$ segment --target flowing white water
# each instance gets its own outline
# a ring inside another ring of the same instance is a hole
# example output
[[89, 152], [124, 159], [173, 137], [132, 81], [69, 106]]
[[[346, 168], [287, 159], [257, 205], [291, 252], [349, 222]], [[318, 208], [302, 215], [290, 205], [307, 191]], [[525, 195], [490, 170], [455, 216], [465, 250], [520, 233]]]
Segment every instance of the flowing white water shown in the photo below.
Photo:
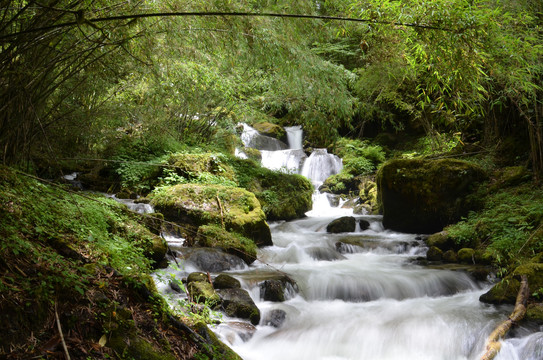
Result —
[[302, 146], [303, 132], [301, 126], [294, 126], [292, 127], [286, 127], [284, 128], [287, 133], [288, 144], [290, 149], [301, 149], [304, 147]]
[[[267, 313], [279, 309], [286, 312], [286, 321], [278, 328], [261, 324], [252, 338], [244, 342], [229, 326], [219, 326], [217, 331], [245, 360], [290, 359], [382, 359], [455, 359], [478, 359], [483, 349], [486, 338], [496, 323], [504, 319], [510, 311], [510, 307], [497, 308], [480, 303], [478, 298], [489, 286], [477, 284], [463, 272], [431, 269], [412, 264], [412, 258], [425, 253], [424, 244], [412, 235], [384, 231], [380, 225], [380, 218], [375, 216], [362, 216], [371, 223], [370, 229], [362, 232], [343, 234], [327, 234], [324, 228], [334, 217], [314, 217], [272, 225], [274, 246], [261, 250], [258, 262], [245, 271], [231, 273], [244, 283], [265, 317]], [[260, 272], [266, 271], [268, 264], [287, 273], [297, 282], [299, 292], [283, 303], [274, 303], [260, 299], [258, 286], [253, 279]], [[541, 352], [543, 339], [539, 336], [532, 339], [527, 338], [517, 343], [508, 340], [505, 350], [517, 355], [500, 355], [500, 359], [525, 359], [517, 356], [531, 348]], [[359, 244], [352, 253], [337, 254], [336, 242], [354, 240]], [[335, 252], [336, 256], [328, 256], [329, 252]]]

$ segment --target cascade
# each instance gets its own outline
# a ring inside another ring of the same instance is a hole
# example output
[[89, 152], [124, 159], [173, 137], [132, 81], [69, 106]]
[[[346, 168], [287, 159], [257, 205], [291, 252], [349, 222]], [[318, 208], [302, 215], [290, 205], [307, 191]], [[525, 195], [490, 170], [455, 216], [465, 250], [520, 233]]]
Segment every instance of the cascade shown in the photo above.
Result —
[[302, 146], [303, 132], [301, 126], [294, 126], [292, 127], [286, 127], [284, 128], [287, 133], [288, 144], [290, 149], [301, 149], [304, 147]]
[[245, 147], [249, 147], [261, 150], [275, 151], [278, 150], [284, 150], [289, 147], [283, 142], [274, 138], [263, 135], [261, 135], [258, 131], [246, 124], [242, 123], [243, 131], [241, 135], [241, 139]]
[[342, 160], [335, 155], [327, 153], [327, 149], [314, 149], [313, 153], [309, 157], [304, 163], [301, 174], [311, 180], [316, 189], [330, 176], [339, 173], [342, 168]]
[[[224, 315], [220, 323], [211, 329], [245, 360], [329, 360], [333, 359], [356, 360], [478, 360], [484, 350], [486, 338], [497, 323], [510, 314], [511, 306], [496, 307], [482, 304], [478, 298], [491, 287], [489, 283], [475, 281], [464, 271], [431, 268], [418, 265], [416, 259], [426, 254], [427, 246], [416, 234], [399, 233], [383, 229], [381, 215], [355, 215], [356, 221], [369, 221], [369, 228], [362, 230], [359, 225], [352, 233], [330, 234], [326, 232], [327, 225], [339, 216], [352, 215], [352, 210], [332, 208], [326, 194], [319, 194], [306, 218], [285, 222], [270, 223], [273, 245], [258, 250], [258, 260], [249, 266], [232, 268], [226, 272], [240, 281], [260, 310], [262, 321], [254, 328], [244, 321]], [[495, 360], [541, 360], [543, 356], [543, 331], [532, 334], [518, 330], [517, 337], [504, 340], [502, 350]], [[341, 172], [342, 160], [324, 149], [317, 149], [305, 160], [301, 172], [317, 187], [329, 176]], [[304, 152], [300, 149], [262, 152], [263, 166], [295, 170], [298, 159], [284, 160], [291, 156], [295, 158]], [[285, 302], [264, 301], [260, 285], [267, 279], [283, 279], [285, 274], [297, 284], [284, 287]], [[196, 263], [178, 258], [179, 266], [167, 268], [166, 272], [182, 278], [192, 271], [200, 271]], [[187, 295], [174, 292], [168, 283], [155, 276], [158, 289], [172, 296], [173, 303]], [[179, 241], [173, 249], [182, 249]], [[174, 245], [176, 238], [167, 238]], [[296, 145], [289, 140], [290, 147]]]
[[261, 150], [261, 154], [262, 158], [261, 163], [262, 166], [272, 170], [278, 170], [298, 174], [300, 171], [300, 166], [305, 158], [307, 157], [303, 149], [295, 149], [291, 150], [285, 150], [271, 151]]

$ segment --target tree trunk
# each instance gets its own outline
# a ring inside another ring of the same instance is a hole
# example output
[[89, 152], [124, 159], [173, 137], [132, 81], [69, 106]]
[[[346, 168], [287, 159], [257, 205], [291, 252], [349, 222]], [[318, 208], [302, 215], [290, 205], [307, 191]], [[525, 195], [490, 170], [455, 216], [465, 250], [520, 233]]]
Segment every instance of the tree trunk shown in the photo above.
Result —
[[529, 294], [528, 280], [526, 275], [521, 275], [521, 283], [519, 291], [517, 295], [516, 303], [513, 311], [508, 319], [499, 324], [487, 339], [485, 352], [480, 360], [490, 360], [494, 359], [500, 350], [501, 346], [500, 340], [504, 337], [511, 327], [524, 318], [526, 311], [526, 305]]

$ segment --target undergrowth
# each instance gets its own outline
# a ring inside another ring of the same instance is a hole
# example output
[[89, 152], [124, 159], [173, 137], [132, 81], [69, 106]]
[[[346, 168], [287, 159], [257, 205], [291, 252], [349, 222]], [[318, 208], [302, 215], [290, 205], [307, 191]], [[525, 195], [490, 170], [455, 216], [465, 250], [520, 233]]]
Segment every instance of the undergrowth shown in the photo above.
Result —
[[543, 250], [543, 233], [542, 229], [543, 221], [543, 189], [530, 183], [526, 183], [518, 186], [505, 188], [486, 195], [483, 211], [472, 212], [463, 220], [446, 228], [452, 238], [461, 246], [481, 245], [489, 252], [493, 254], [499, 265], [518, 264], [524, 259], [529, 258]]

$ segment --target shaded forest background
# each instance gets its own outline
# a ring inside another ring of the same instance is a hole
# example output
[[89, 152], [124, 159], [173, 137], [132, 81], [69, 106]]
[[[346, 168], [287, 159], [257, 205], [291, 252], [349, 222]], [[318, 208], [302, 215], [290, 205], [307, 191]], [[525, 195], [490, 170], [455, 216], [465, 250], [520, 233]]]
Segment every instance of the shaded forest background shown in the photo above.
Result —
[[[18, 164], [41, 171], [64, 158], [113, 158], [145, 161], [182, 147], [201, 146], [231, 151], [237, 122], [271, 121], [283, 125], [303, 125], [307, 147], [328, 147], [341, 136], [354, 138], [373, 137], [382, 132], [425, 132], [436, 146], [475, 143], [482, 148], [501, 144], [516, 155], [525, 153], [538, 180], [543, 173], [542, 100], [542, 3], [534, 0], [511, 1], [478, 0], [330, 1], [152, 1], [120, 2], [107, 0], [43, 1], [6, 0], [0, 7], [0, 150], [3, 164]], [[130, 18], [137, 14], [151, 14], [159, 12], [242, 12], [339, 16], [366, 20], [358, 22], [272, 17], [193, 16]], [[125, 15], [121, 20], [94, 20]]]

